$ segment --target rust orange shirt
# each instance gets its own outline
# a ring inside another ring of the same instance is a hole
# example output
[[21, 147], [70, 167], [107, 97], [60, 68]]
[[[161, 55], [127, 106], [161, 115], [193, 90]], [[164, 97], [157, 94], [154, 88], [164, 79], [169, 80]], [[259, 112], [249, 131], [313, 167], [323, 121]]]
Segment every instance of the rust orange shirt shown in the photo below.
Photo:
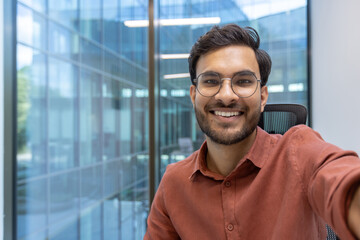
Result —
[[292, 128], [283, 135], [270, 135], [258, 127], [256, 139], [250, 150], [227, 177], [209, 171], [205, 162], [207, 150], [206, 141], [200, 149], [184, 160], [168, 166], [155, 196], [148, 219], [148, 228], [144, 239], [165, 240], [175, 239], [190, 240], [199, 239], [203, 240], [242, 239], [247, 240], [274, 239], [278, 240], [299, 239], [326, 239], [326, 233], [325, 222], [331, 225], [341, 239], [355, 239], [348, 229], [345, 220], [354, 185], [360, 181], [360, 161], [355, 152], [345, 151], [324, 141], [319, 134], [306, 126], [300, 125]]

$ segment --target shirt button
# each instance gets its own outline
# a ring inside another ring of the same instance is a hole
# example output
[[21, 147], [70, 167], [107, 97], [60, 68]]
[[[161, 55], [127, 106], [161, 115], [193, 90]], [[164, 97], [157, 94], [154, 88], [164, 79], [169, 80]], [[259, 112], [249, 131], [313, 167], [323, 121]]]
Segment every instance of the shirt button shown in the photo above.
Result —
[[230, 181], [226, 181], [225, 184], [226, 187], [230, 187], [231, 186], [231, 182]]
[[230, 231], [232, 231], [234, 228], [235, 227], [231, 224], [228, 224], [227, 229]]

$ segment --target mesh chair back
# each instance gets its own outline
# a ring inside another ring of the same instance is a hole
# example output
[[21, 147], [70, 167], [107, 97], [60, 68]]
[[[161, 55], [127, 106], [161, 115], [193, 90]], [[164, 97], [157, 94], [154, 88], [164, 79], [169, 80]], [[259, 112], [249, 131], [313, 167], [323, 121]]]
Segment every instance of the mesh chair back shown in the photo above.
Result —
[[264, 111], [260, 117], [259, 126], [269, 133], [284, 134], [287, 130], [293, 126], [300, 124], [305, 124], [307, 117], [307, 111], [305, 107], [301, 105], [297, 104], [269, 104], [265, 106]]

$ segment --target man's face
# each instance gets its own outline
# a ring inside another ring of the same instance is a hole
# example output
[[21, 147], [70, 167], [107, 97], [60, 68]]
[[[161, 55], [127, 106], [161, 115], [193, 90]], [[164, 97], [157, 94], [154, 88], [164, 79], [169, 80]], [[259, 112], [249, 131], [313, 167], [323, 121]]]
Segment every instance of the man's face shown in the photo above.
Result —
[[[232, 90], [230, 81], [224, 80], [220, 90], [214, 97], [204, 97], [197, 91], [195, 86], [191, 85], [190, 94], [195, 111], [198, 123], [203, 132], [213, 141], [220, 144], [229, 145], [240, 142], [253, 133], [258, 123], [260, 115], [263, 110], [267, 100], [268, 95], [267, 86], [261, 87], [259, 82], [255, 93], [251, 96], [246, 98], [239, 98]], [[259, 67], [254, 52], [250, 47], [233, 45], [221, 48], [201, 56], [197, 62], [196, 71], [197, 76], [202, 73], [207, 72], [216, 72], [220, 74], [221, 78], [231, 78], [235, 73], [245, 71], [253, 72], [258, 79], [260, 79]]]

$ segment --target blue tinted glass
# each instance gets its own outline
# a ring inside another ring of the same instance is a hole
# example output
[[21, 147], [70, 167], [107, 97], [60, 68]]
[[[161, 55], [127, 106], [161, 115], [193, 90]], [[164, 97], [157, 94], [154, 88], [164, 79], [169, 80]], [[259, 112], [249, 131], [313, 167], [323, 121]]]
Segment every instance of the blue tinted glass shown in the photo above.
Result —
[[[71, 240], [75, 240], [79, 239], [79, 233], [78, 228], [79, 230], [78, 223], [78, 219], [77, 215], [76, 214], [72, 214], [65, 218], [60, 221], [56, 222], [56, 224], [51, 225], [49, 229], [49, 235], [48, 239], [53, 240], [63, 240], [67, 239]], [[73, 217], [73, 216], [75, 216], [77, 217]]]
[[49, 51], [52, 53], [61, 57], [73, 60], [78, 60], [79, 56], [79, 36], [66, 28], [59, 25], [58, 24], [50, 23], [49, 26]]
[[41, 12], [45, 12], [46, 10], [46, 0], [19, 0], [19, 2], [21, 2], [37, 11]]
[[87, 40], [81, 38], [80, 43], [81, 55], [81, 59], [82, 63], [93, 68], [101, 69], [102, 68], [101, 59], [102, 59], [101, 50], [97, 45]]
[[114, 160], [115, 158], [120, 156], [120, 148], [119, 150], [120, 142], [119, 124], [120, 110], [121, 105], [120, 100], [120, 89], [119, 82], [115, 80], [104, 79], [103, 84], [103, 114], [104, 118], [103, 123], [103, 160]]
[[46, 0], [48, 1], [49, 11], [49, 17], [50, 17], [60, 23], [71, 29], [73, 29], [77, 30], [78, 28], [78, 13], [79, 9], [78, 6], [78, 0], [68, 0], [64, 1], [52, 0]]
[[101, 9], [100, 0], [80, 0], [80, 32], [87, 38], [93, 40], [97, 42], [100, 42], [101, 38]]
[[49, 220], [52, 225], [60, 220], [63, 220], [75, 215], [79, 212], [79, 172], [75, 171], [71, 171], [73, 172], [63, 173], [59, 175], [56, 175], [50, 178], [50, 213]]
[[119, 1], [107, 0], [103, 0], [103, 36], [104, 46], [116, 52], [119, 52], [121, 43], [120, 42], [120, 12]]
[[102, 234], [101, 227], [102, 229], [101, 218], [101, 205], [97, 205], [97, 206], [88, 209], [82, 212], [80, 220], [80, 239], [83, 240], [101, 240], [102, 238]]
[[119, 197], [112, 197], [114, 198], [106, 199], [103, 204], [104, 214], [103, 230], [104, 228], [104, 239], [119, 239], [120, 237], [120, 202], [118, 198]]
[[79, 96], [80, 100], [79, 105], [79, 120], [80, 126], [79, 124], [80, 159], [80, 164], [85, 165], [101, 161], [101, 132], [100, 134], [101, 118], [100, 106], [101, 104], [101, 90], [100, 77], [98, 74], [86, 71], [81, 71], [80, 82], [80, 90]]
[[19, 239], [33, 232], [39, 231], [45, 227], [47, 223], [47, 187], [46, 178], [41, 180], [31, 181], [32, 182], [18, 184], [17, 189], [17, 224], [18, 222], [17, 231], [17, 235]]
[[76, 95], [78, 72], [77, 68], [69, 63], [50, 58], [49, 61], [49, 70], [48, 115], [48, 143], [49, 147], [48, 152], [50, 166], [50, 170], [53, 171], [67, 169], [75, 166], [75, 142], [76, 132], [75, 123], [77, 114], [75, 109], [76, 99]]
[[104, 180], [103, 184], [104, 192], [105, 196], [111, 196], [119, 192], [120, 190], [120, 179], [119, 174], [121, 170], [120, 161], [111, 161], [113, 162], [106, 163], [104, 171]]
[[47, 49], [46, 42], [46, 22], [44, 18], [38, 14], [33, 12], [32, 10], [18, 3], [17, 24], [17, 37], [18, 42], [24, 43], [30, 46], [45, 50]]
[[95, 167], [90, 167], [86, 168], [81, 171], [81, 205], [82, 207], [86, 207], [87, 205], [92, 204], [98, 201], [102, 198], [102, 167], [100, 166], [93, 166]]
[[17, 47], [17, 100], [17, 113], [18, 117], [17, 122], [17, 156], [18, 162], [17, 166], [18, 170], [17, 178], [22, 179], [43, 174], [46, 172], [46, 130], [44, 127], [46, 124], [46, 56], [31, 48], [18, 44]]
[[132, 99], [133, 97], [133, 89], [130, 88], [126, 85], [122, 85], [120, 91], [120, 121], [120, 151], [122, 156], [126, 155], [132, 152], [132, 143], [133, 123], [132, 124], [133, 117]]

